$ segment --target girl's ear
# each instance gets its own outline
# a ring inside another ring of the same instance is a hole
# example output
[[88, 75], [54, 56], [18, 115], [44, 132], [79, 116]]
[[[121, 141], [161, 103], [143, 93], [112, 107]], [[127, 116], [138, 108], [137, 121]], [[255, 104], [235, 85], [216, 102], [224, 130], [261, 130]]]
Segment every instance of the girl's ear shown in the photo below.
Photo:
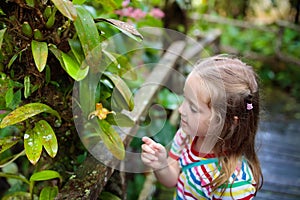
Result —
[[239, 120], [238, 116], [235, 116], [233, 117], [234, 121], [234, 125], [238, 125]]

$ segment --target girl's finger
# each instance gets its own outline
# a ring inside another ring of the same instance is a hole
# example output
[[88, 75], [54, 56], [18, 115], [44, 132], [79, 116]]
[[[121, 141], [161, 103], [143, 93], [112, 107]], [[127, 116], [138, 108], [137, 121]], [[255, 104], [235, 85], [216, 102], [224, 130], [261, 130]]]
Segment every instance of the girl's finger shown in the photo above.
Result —
[[153, 148], [159, 152], [163, 152], [165, 148], [164, 146], [159, 143], [155, 143], [154, 145], [153, 143]]
[[151, 138], [147, 137], [143, 137], [142, 140], [145, 144], [150, 145], [152, 145], [156, 143], [157, 142], [154, 142]]
[[144, 144], [141, 146], [143, 151], [151, 154], [155, 154], [155, 152], [149, 145], [145, 144]]
[[159, 160], [158, 159], [155, 155], [147, 153], [142, 153], [142, 158], [144, 158], [151, 161], [152, 162]]

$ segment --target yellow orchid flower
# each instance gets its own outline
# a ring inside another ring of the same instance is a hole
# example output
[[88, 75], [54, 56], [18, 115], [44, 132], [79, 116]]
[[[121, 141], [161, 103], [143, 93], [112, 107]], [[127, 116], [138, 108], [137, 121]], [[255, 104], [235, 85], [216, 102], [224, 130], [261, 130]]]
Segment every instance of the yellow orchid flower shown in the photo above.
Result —
[[96, 116], [101, 120], [106, 119], [107, 115], [108, 114], [112, 113], [113, 114], [117, 114], [113, 111], [109, 111], [108, 109], [104, 108], [103, 109], [102, 103], [96, 103], [96, 110], [92, 112], [88, 115], [88, 119], [91, 119], [95, 117]]

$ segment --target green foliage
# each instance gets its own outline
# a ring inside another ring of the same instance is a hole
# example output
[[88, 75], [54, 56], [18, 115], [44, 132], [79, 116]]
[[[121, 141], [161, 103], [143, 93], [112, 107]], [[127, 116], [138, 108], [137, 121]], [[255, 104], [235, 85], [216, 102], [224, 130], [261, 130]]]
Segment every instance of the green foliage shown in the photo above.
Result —
[[[121, 112], [123, 109], [131, 111], [134, 107], [133, 96], [129, 87], [123, 78], [133, 80], [137, 77], [130, 63], [131, 55], [122, 55], [126, 51], [113, 52], [103, 48], [103, 41], [121, 32], [132, 42], [140, 42], [144, 37], [135, 29], [144, 25], [151, 25], [162, 26], [161, 20], [149, 15], [132, 25], [126, 22], [127, 18], [121, 17], [122, 21], [114, 19], [120, 17], [113, 12], [121, 8], [122, 0], [109, 0], [103, 1], [79, 0], [74, 1], [58, 0], [45, 1], [39, 0], [27, 0], [23, 1], [5, 1], [0, 4], [0, 77], [0, 168], [16, 163], [17, 158], [20, 165], [16, 174], [0, 173], [7, 179], [19, 179], [18, 184], [12, 185], [5, 195], [4, 199], [22, 198], [27, 199], [52, 199], [58, 194], [58, 186], [50, 186], [47, 180], [59, 178], [62, 183], [61, 173], [73, 170], [86, 158], [87, 152], [82, 146], [75, 130], [71, 108], [72, 98], [71, 90], [74, 82], [78, 82], [78, 99], [74, 99], [80, 109], [89, 134], [85, 136], [93, 142], [101, 140], [116, 158], [122, 160], [125, 156], [125, 148], [119, 135], [113, 127], [114, 125], [128, 127], [135, 125], [132, 119]], [[130, 5], [143, 7], [144, 12], [150, 11], [145, 4], [133, 1]], [[121, 50], [127, 45], [119, 37], [118, 44]], [[96, 82], [92, 81], [94, 76], [102, 78]], [[90, 120], [88, 116], [96, 117]], [[98, 104], [104, 105], [99, 109]], [[90, 125], [97, 124], [96, 128]], [[53, 172], [47, 171], [54, 168]]]
[[[133, 71], [127, 56], [122, 55], [115, 52], [104, 51], [102, 47], [103, 35], [108, 38], [120, 32], [137, 41], [141, 41], [142, 37], [133, 26], [119, 20], [101, 17], [96, 20], [86, 8], [84, 3], [92, 3], [97, 7], [103, 7], [105, 11], [117, 9], [121, 5], [121, 1], [101, 1], [97, 2], [89, 1], [67, 1], [63, 0], [37, 1], [27, 0], [23, 2], [17, 2], [12, 6], [13, 2], [8, 1], [1, 3], [1, 12], [3, 4], [11, 9], [4, 9], [0, 33], [0, 59], [1, 63], [0, 96], [1, 121], [0, 125], [1, 166], [6, 166], [25, 154], [28, 160], [35, 165], [35, 169], [52, 167], [56, 165], [45, 163], [48, 158], [42, 155], [46, 152], [51, 158], [59, 155], [58, 149], [68, 149], [68, 145], [58, 148], [59, 140], [74, 143], [65, 139], [73, 137], [61, 133], [72, 131], [72, 119], [65, 111], [71, 100], [69, 88], [76, 81], [80, 82], [78, 103], [86, 117], [85, 121], [87, 125], [95, 121], [97, 125], [88, 137], [101, 139], [116, 158], [123, 159], [125, 155], [125, 149], [119, 135], [114, 129], [112, 125], [125, 126], [132, 126], [133, 122], [129, 117], [119, 111], [123, 109], [132, 110], [134, 106], [131, 91], [121, 77], [125, 74], [133, 79], [136, 75], [127, 71]], [[7, 194], [6, 199], [17, 198], [30, 198], [37, 197], [34, 193], [38, 194], [38, 190], [33, 189], [35, 181], [44, 181], [54, 178], [61, 178], [54, 172], [45, 171], [41, 173], [34, 173], [28, 181], [25, 177], [19, 178], [29, 185], [29, 194], [26, 188], [21, 192], [16, 188], [14, 192]], [[55, 186], [51, 188], [46, 183], [44, 188], [40, 189], [40, 199], [51, 199], [57, 195], [59, 189]], [[90, 77], [97, 73], [101, 78], [96, 85], [88, 81]], [[92, 112], [98, 117], [90, 121], [86, 118]], [[13, 153], [15, 146], [25, 148], [19, 153]], [[113, 114], [105, 114], [104, 118], [99, 118], [99, 113], [104, 114], [109, 108]], [[8, 175], [4, 173], [0, 175], [7, 178], [16, 178], [20, 175]], [[18, 17], [15, 10], [21, 8], [25, 11]], [[104, 103], [101, 109], [96, 108], [97, 103]], [[81, 154], [80, 163], [86, 156], [86, 152]], [[13, 126], [17, 131], [13, 133], [8, 131]], [[102, 90], [95, 90], [98, 86]], [[108, 66], [103, 64], [104, 59]], [[107, 87], [108, 82], [112, 87]], [[46, 91], [52, 93], [47, 95]], [[87, 96], [89, 100], [85, 103]], [[42, 175], [42, 178], [35, 178]], [[101, 30], [105, 26], [105, 31]], [[1, 135], [6, 133], [10, 135]]]
[[[32, 199], [36, 199], [36, 197], [33, 193], [34, 186], [35, 182], [40, 181], [47, 181], [53, 179], [59, 179], [61, 183], [62, 179], [61, 175], [57, 172], [52, 170], [44, 170], [42, 171], [36, 172], [32, 174], [29, 180], [28, 180], [22, 176], [8, 173], [4, 173], [0, 172], [0, 177], [4, 177], [13, 179], [17, 179], [22, 181], [27, 184], [28, 187], [30, 192], [15, 192], [6, 194], [2, 199], [8, 199], [6, 200], [17, 199], [28, 199], [28, 200]], [[50, 200], [57, 195], [58, 191], [58, 190], [57, 186], [51, 187], [48, 186], [44, 188], [43, 189], [40, 194], [40, 199]]]

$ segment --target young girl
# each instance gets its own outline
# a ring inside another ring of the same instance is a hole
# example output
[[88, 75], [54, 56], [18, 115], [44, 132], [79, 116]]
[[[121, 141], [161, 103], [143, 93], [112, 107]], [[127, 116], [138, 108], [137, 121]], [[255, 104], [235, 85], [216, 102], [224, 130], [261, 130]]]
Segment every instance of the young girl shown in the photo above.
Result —
[[167, 159], [167, 152], [165, 147], [147, 137], [142, 138], [143, 142], [141, 158], [144, 164], [152, 168], [158, 180], [167, 187], [178, 186], [174, 199], [252, 199], [260, 188], [262, 184], [262, 174], [259, 161], [255, 149], [255, 138], [258, 126], [259, 112], [259, 95], [257, 77], [252, 68], [238, 59], [222, 55], [218, 55], [204, 60], [197, 64], [187, 78], [184, 88], [184, 94], [185, 100], [179, 108], [181, 119], [181, 126], [175, 136]]

